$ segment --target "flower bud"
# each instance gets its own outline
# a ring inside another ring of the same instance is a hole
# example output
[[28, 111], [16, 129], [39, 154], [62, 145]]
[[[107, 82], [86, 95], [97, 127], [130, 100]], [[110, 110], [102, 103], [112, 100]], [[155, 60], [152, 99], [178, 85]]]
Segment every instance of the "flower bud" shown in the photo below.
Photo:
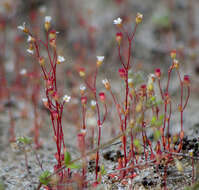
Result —
[[98, 67], [102, 65], [104, 58], [104, 56], [97, 56], [97, 65]]
[[160, 78], [161, 76], [161, 71], [158, 67], [156, 70], [155, 68], [155, 73], [156, 77]]
[[49, 108], [48, 101], [48, 99], [46, 98], [42, 98], [42, 101], [45, 107], [48, 108]]
[[190, 79], [189, 75], [184, 75], [184, 79], [183, 83], [186, 85], [190, 85]]
[[57, 34], [56, 30], [51, 30], [49, 33], [49, 39], [55, 39], [56, 37], [56, 32]]
[[136, 24], [138, 24], [142, 22], [143, 16], [141, 13], [137, 13], [136, 18]]
[[134, 79], [130, 78], [129, 77], [128, 82], [129, 87], [133, 88], [134, 85], [133, 80]]
[[45, 59], [42, 57], [40, 57], [39, 60], [39, 64], [42, 66], [46, 65], [45, 64]]
[[121, 68], [118, 70], [120, 77], [124, 79], [126, 76], [126, 72], [124, 68]]
[[88, 97], [85, 96], [81, 97], [81, 101], [82, 105], [86, 105], [87, 103], [87, 98]]
[[101, 92], [100, 91], [99, 96], [101, 101], [104, 102], [106, 98], [105, 93]]
[[146, 86], [147, 88], [146, 84], [142, 84], [141, 87], [140, 87], [143, 92], [146, 92]]
[[117, 32], [119, 33], [116, 33], [116, 40], [120, 46], [123, 36], [123, 34], [121, 32]]
[[57, 92], [53, 92], [52, 95], [53, 99], [57, 101], [59, 100], [59, 96]]
[[47, 32], [49, 30], [51, 26], [51, 22], [52, 18], [50, 16], [46, 16], [45, 18], [45, 22], [44, 27]]
[[179, 68], [179, 61], [176, 59], [174, 59], [173, 62], [173, 67], [177, 69]]
[[80, 77], [84, 77], [86, 75], [85, 70], [84, 68], [80, 68], [79, 71], [79, 73]]
[[171, 100], [170, 96], [168, 92], [165, 92], [164, 95], [165, 99], [165, 103], [167, 103], [168, 104]]
[[102, 80], [102, 82], [107, 90], [110, 90], [111, 88], [109, 81], [107, 79], [103, 79], [105, 80]]
[[171, 58], [174, 59], [176, 58], [176, 50], [172, 50], [170, 53]]
[[182, 106], [180, 105], [182, 104], [178, 105], [178, 108], [179, 112], [182, 112], [183, 110]]
[[54, 38], [52, 39], [50, 39], [49, 44], [54, 48], [56, 48], [56, 39]]

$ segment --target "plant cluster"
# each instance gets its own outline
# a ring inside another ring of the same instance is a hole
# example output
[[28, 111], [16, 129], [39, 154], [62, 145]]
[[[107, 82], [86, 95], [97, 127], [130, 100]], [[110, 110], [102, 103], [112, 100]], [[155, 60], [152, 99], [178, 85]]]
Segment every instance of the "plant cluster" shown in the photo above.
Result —
[[[117, 95], [112, 89], [111, 84], [108, 79], [101, 80], [107, 92], [98, 91], [96, 83], [98, 74], [101, 66], [105, 61], [105, 56], [97, 56], [95, 70], [92, 76], [88, 78], [85, 68], [79, 68], [79, 74], [85, 84], [80, 86], [82, 118], [82, 125], [80, 133], [78, 133], [78, 140], [81, 157], [73, 160], [65, 144], [62, 121], [64, 105], [70, 102], [71, 97], [68, 95], [63, 95], [57, 85], [57, 69], [66, 59], [57, 53], [57, 31], [51, 28], [51, 17], [46, 15], [44, 25], [46, 39], [44, 40], [33, 34], [25, 24], [17, 27], [27, 35], [29, 47], [27, 51], [32, 54], [41, 67], [42, 76], [45, 86], [45, 93], [46, 97], [42, 99], [44, 105], [49, 110], [52, 127], [54, 133], [53, 138], [56, 144], [57, 149], [55, 155], [57, 163], [54, 167], [54, 173], [45, 170], [40, 177], [40, 183], [37, 190], [43, 185], [48, 190], [58, 189], [60, 190], [64, 188], [59, 184], [76, 182], [81, 190], [91, 184], [96, 187], [102, 181], [102, 175], [108, 175], [112, 178], [116, 177], [124, 182], [128, 179], [136, 176], [135, 168], [141, 169], [144, 164], [145, 168], [150, 162], [157, 166], [163, 161], [165, 165], [164, 178], [164, 189], [166, 189], [166, 169], [169, 164], [175, 160], [176, 166], [180, 171], [181, 164], [177, 157], [181, 152], [183, 147], [184, 131], [183, 123], [184, 111], [188, 103], [190, 95], [190, 79], [188, 75], [182, 76], [180, 72], [180, 64], [177, 58], [177, 53], [174, 49], [170, 52], [171, 62], [167, 74], [166, 87], [162, 86], [162, 70], [158, 68], [148, 76], [148, 81], [140, 81], [138, 76], [134, 70], [133, 57], [133, 46], [138, 25], [142, 22], [143, 14], [137, 13], [135, 20], [135, 24], [132, 32], [127, 29], [121, 18], [115, 19], [113, 23], [119, 31], [116, 34], [116, 39], [118, 51], [118, 55], [121, 66], [118, 71], [118, 74], [121, 79], [124, 90], [122, 97], [120, 101]], [[111, 145], [114, 141], [121, 139], [123, 154], [118, 160], [118, 167], [114, 173], [107, 174], [106, 169], [100, 162], [100, 149]], [[180, 117], [180, 130], [179, 134], [171, 135], [171, 123], [174, 104], [169, 90], [172, 73], [176, 73], [179, 80], [180, 88], [180, 100], [178, 106]], [[110, 94], [118, 120], [119, 135], [104, 144], [101, 143], [102, 127], [104, 126], [110, 112], [109, 107], [109, 103], [107, 94]], [[91, 108], [96, 114], [97, 143], [96, 148], [90, 151], [86, 150], [87, 128], [87, 124], [86, 120], [88, 108], [88, 96], [92, 97]], [[93, 182], [87, 181], [87, 174], [88, 156], [95, 153], [95, 178]], [[148, 134], [148, 130], [152, 132], [154, 140], [152, 141]], [[41, 49], [46, 50], [47, 56], [42, 55]], [[190, 158], [194, 158], [193, 153], [189, 153]], [[194, 179], [194, 163], [193, 165], [193, 181]], [[77, 172], [72, 172], [73, 169], [77, 169]], [[81, 161], [81, 165], [76, 162]]]

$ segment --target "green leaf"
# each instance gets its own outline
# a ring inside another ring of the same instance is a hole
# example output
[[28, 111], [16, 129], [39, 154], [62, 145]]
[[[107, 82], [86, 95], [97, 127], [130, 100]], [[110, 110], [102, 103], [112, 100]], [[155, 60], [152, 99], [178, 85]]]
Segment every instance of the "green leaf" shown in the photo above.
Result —
[[151, 108], [153, 106], [157, 106], [156, 98], [157, 97], [153, 96], [151, 98], [147, 100], [146, 106], [149, 108]]
[[107, 172], [106, 171], [104, 165], [101, 165], [101, 175], [106, 175]]
[[81, 164], [77, 163], [71, 163], [71, 157], [70, 153], [66, 151], [64, 154], [64, 159], [65, 165], [67, 168], [74, 169], [80, 169], [81, 168]]
[[71, 161], [71, 157], [70, 153], [66, 151], [64, 154], [64, 158], [65, 166], [68, 167], [68, 165], [69, 165]]
[[154, 126], [159, 127], [163, 124], [164, 115], [160, 115], [158, 119], [154, 124]]
[[158, 127], [160, 127], [163, 123], [163, 121], [162, 120], [158, 120], [155, 125]]
[[134, 144], [137, 148], [140, 147], [140, 143], [138, 139], [135, 139], [133, 143], [134, 143]]
[[72, 163], [68, 165], [65, 167], [72, 169], [81, 169], [81, 165], [78, 163]]
[[41, 183], [45, 185], [48, 185], [50, 181], [49, 177], [51, 174], [51, 172], [47, 170], [48, 171], [44, 171], [39, 177], [40, 184]]
[[157, 120], [156, 116], [153, 116], [151, 120], [151, 125], [155, 125]]
[[159, 100], [155, 102], [155, 106], [157, 106], [163, 104], [163, 101], [161, 100]]
[[30, 145], [31, 143], [31, 139], [27, 137], [18, 137], [17, 141], [27, 145]]
[[156, 101], [156, 97], [154, 96], [153, 95], [150, 99], [151, 102], [155, 102]]
[[159, 120], [163, 121], [164, 117], [164, 115], [160, 115], [159, 118]]
[[159, 140], [159, 139], [161, 135], [160, 130], [155, 130], [154, 133], [154, 137], [156, 141]]

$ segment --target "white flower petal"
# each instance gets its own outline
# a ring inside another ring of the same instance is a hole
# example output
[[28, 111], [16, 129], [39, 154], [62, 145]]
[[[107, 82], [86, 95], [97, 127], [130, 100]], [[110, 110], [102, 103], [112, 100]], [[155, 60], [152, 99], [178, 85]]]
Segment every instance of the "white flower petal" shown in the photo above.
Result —
[[81, 129], [81, 133], [86, 134], [87, 129], [86, 131], [86, 129]]
[[29, 49], [27, 49], [27, 52], [31, 54], [34, 54], [34, 51]]
[[47, 102], [49, 100], [46, 98], [42, 98], [43, 103], [44, 102]]
[[46, 22], [50, 23], [52, 19], [52, 17], [50, 16], [46, 16], [45, 18], [45, 22]]
[[104, 56], [97, 56], [97, 60], [99, 61], [103, 61], [104, 60]]
[[23, 25], [20, 25], [17, 27], [18, 29], [23, 31], [25, 28], [25, 22], [23, 22]]
[[91, 100], [91, 106], [96, 106], [96, 101], [95, 100]]
[[122, 23], [122, 19], [120, 17], [116, 19], [113, 21], [113, 24], [118, 25]]
[[103, 79], [102, 82], [104, 85], [108, 83], [108, 80], [107, 79]]
[[32, 37], [29, 35], [28, 34], [27, 42], [31, 42], [32, 41]]
[[86, 91], [86, 86], [82, 85], [80, 85], [80, 90], [84, 91], [85, 89]]
[[67, 95], [64, 95], [63, 100], [65, 102], [70, 102], [71, 97]]
[[23, 75], [27, 74], [27, 70], [25, 69], [21, 69], [20, 74]]
[[65, 58], [62, 56], [58, 56], [58, 62], [60, 62], [60, 63], [65, 61]]

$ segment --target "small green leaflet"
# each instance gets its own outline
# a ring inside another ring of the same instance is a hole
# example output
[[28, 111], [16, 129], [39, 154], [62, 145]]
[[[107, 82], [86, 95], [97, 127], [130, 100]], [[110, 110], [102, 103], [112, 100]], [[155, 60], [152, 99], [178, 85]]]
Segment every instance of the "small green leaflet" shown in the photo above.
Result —
[[24, 144], [29, 145], [31, 144], [31, 139], [30, 139], [27, 137], [18, 137], [17, 141]]
[[72, 169], [80, 169], [81, 167], [82, 166], [78, 163], [71, 163], [71, 157], [70, 153], [66, 151], [64, 155], [64, 162], [66, 167]]
[[49, 171], [44, 171], [39, 177], [40, 184], [41, 183], [45, 185], [48, 185], [50, 181], [50, 179], [48, 178], [51, 174], [51, 172]]

